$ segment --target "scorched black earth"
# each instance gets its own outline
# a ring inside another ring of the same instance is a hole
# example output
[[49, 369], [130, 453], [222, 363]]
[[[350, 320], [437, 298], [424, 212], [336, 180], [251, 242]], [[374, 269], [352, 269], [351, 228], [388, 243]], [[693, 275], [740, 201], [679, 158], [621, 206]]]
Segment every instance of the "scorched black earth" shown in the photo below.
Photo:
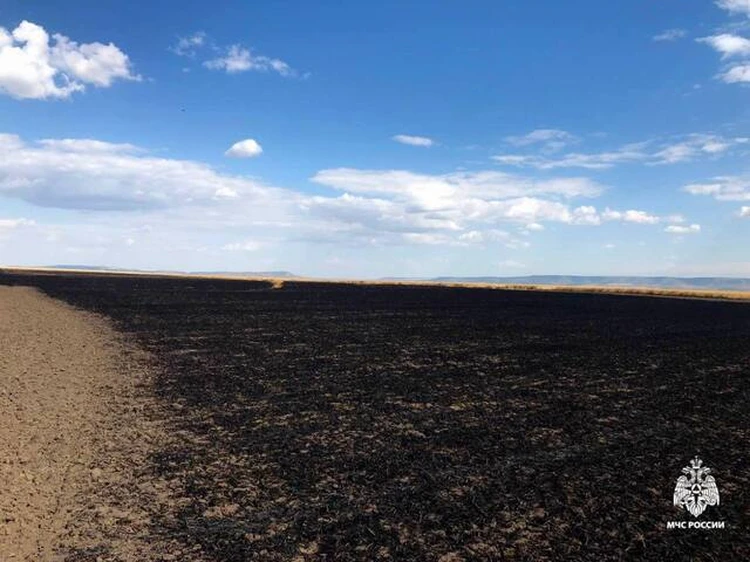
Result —
[[[152, 459], [152, 472], [173, 482], [178, 492], [173, 512], [153, 521], [153, 533], [178, 539], [185, 546], [179, 559], [239, 560], [641, 560], [750, 560], [749, 508], [750, 305], [744, 303], [624, 296], [519, 292], [483, 289], [286, 282], [279, 290], [264, 282], [90, 275], [5, 275], [1, 283], [33, 285], [76, 306], [106, 314], [155, 356], [159, 374], [155, 392], [174, 429], [172, 445]], [[711, 468], [721, 494], [721, 505], [707, 508], [701, 519], [726, 521], [725, 530], [666, 530], [666, 522], [693, 517], [672, 505], [673, 490], [681, 469], [697, 454]]]

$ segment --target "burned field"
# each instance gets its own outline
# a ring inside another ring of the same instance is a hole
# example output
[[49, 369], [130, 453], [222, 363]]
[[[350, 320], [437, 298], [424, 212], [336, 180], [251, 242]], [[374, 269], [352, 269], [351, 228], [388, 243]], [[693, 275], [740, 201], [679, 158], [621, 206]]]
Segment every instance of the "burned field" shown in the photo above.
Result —
[[[51, 296], [109, 317], [154, 357], [157, 376], [153, 391], [172, 430], [170, 445], [153, 456], [149, 471], [172, 484], [175, 496], [171, 509], [153, 517], [152, 534], [181, 543], [180, 560], [493, 560], [750, 559], [750, 304], [646, 297], [544, 293], [439, 287], [381, 286], [286, 282], [279, 290], [264, 282], [62, 274], [42, 275], [3, 274], [0, 283], [37, 286]], [[666, 530], [666, 522], [693, 518], [672, 505], [672, 493], [681, 469], [697, 454], [712, 468], [721, 494], [721, 505], [708, 509], [700, 519], [727, 521], [723, 531]]]

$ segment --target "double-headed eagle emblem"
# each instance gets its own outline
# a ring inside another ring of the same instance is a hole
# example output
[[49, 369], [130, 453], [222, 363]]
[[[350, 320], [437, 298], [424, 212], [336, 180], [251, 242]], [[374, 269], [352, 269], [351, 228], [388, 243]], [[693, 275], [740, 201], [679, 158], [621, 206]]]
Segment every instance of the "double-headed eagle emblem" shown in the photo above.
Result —
[[690, 465], [682, 469], [683, 475], [678, 478], [674, 493], [674, 505], [685, 508], [696, 518], [701, 515], [708, 505], [714, 506], [719, 504], [720, 500], [717, 486], [714, 477], [709, 475], [710, 469], [702, 466], [702, 460], [696, 456], [690, 463]]

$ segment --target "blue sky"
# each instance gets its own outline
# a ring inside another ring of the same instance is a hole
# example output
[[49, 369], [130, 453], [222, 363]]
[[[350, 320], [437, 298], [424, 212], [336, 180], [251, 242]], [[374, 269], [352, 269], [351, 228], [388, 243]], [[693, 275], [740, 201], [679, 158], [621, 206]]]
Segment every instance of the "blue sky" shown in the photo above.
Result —
[[26, 2], [5, 0], [0, 13], [0, 264], [83, 264], [152, 269], [260, 271], [286, 269], [298, 274], [335, 277], [567, 274], [702, 275], [750, 276], [750, 176], [746, 162], [750, 151], [750, 0], [455, 2], [255, 2], [185, 3], [153, 2], [136, 10], [131, 2]]

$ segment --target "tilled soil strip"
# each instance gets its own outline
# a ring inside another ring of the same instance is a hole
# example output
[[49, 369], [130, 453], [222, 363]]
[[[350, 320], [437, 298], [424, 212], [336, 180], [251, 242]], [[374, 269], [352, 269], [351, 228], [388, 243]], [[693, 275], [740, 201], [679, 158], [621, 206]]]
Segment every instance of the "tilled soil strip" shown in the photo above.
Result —
[[33, 289], [22, 287], [0, 287], [0, 560], [159, 560], [156, 550], [170, 550], [165, 544], [157, 546], [149, 535], [149, 523], [165, 503], [166, 488], [147, 474], [148, 455], [157, 448], [164, 434], [149, 402], [146, 383], [145, 356], [122, 339], [106, 320], [54, 300]]

